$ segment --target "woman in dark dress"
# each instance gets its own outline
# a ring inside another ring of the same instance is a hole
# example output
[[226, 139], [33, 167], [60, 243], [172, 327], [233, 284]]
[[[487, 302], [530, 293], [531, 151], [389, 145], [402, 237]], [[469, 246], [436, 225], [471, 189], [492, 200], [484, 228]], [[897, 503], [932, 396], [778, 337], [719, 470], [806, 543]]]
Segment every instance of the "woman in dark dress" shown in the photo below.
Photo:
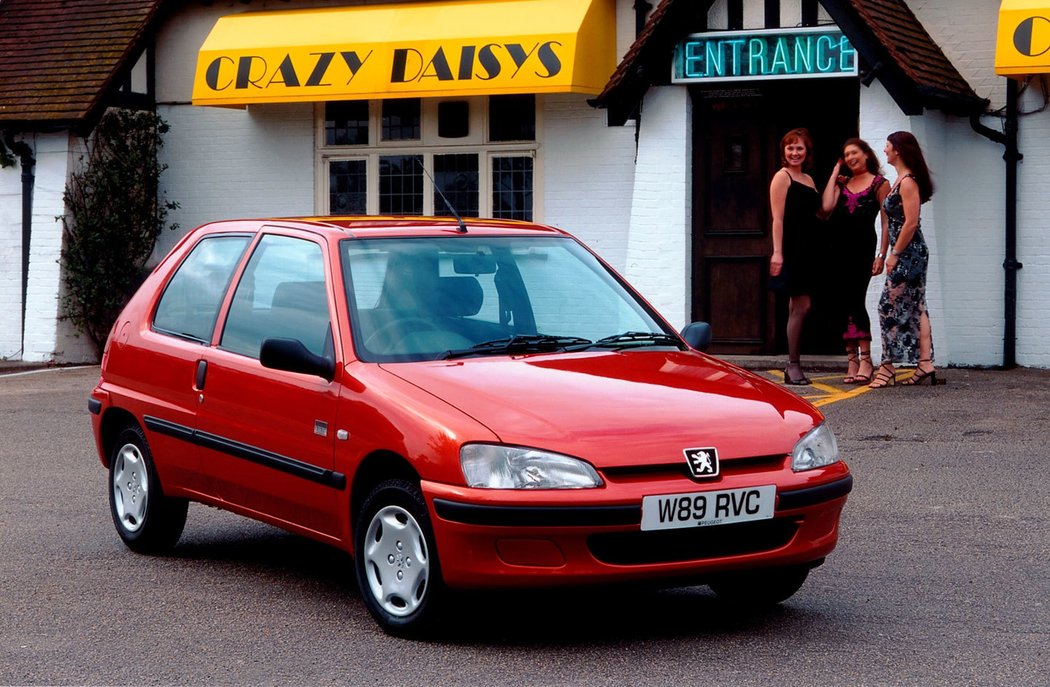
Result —
[[812, 262], [816, 217], [821, 208], [821, 198], [814, 181], [804, 170], [811, 166], [812, 141], [807, 129], [792, 129], [782, 138], [780, 146], [782, 167], [773, 177], [770, 187], [773, 253], [770, 262], [770, 274], [789, 297], [789, 309], [787, 327], [788, 363], [784, 373], [785, 384], [800, 385], [809, 384], [810, 380], [803, 374], [800, 362], [802, 327], [810, 308], [816, 267]]
[[[836, 165], [824, 191], [822, 201], [824, 213], [830, 215], [831, 235], [838, 246], [834, 253], [834, 265], [839, 272], [837, 282], [841, 306], [843, 338], [847, 355], [847, 373], [842, 382], [849, 384], [869, 384], [874, 371], [870, 349], [872, 337], [870, 320], [865, 303], [870, 278], [883, 272], [883, 261], [888, 244], [888, 223], [881, 205], [889, 192], [889, 184], [882, 175], [879, 163], [869, 144], [858, 138], [850, 138], [843, 146], [842, 157]], [[874, 229], [875, 218], [881, 215], [880, 250], [875, 252], [877, 238]]]
[[929, 251], [920, 228], [920, 206], [931, 198], [934, 189], [930, 173], [918, 143], [912, 133], [901, 131], [890, 134], [885, 151], [888, 163], [897, 171], [897, 180], [883, 204], [888, 217], [889, 241], [889, 254], [886, 259], [887, 277], [878, 307], [883, 337], [883, 358], [878, 373], [868, 387], [876, 389], [894, 385], [896, 379], [895, 362], [916, 363], [915, 373], [904, 381], [903, 385], [936, 384], [936, 373], [933, 362], [932, 333], [925, 296], [926, 277], [929, 259]]

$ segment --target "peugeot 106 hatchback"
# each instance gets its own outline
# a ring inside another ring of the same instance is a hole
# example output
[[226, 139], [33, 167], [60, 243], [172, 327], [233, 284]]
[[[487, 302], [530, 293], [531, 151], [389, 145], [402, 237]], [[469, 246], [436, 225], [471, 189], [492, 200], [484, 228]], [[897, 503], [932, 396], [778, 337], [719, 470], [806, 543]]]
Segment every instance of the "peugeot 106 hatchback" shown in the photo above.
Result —
[[422, 630], [439, 611], [445, 590], [657, 580], [670, 584], [705, 583], [725, 599], [751, 604], [772, 604], [790, 597], [837, 543], [839, 518], [853, 481], [821, 412], [780, 386], [702, 353], [710, 334], [706, 324], [695, 322], [678, 335], [627, 283], [576, 239], [555, 228], [509, 221], [430, 218], [324, 218], [218, 221], [188, 233], [148, 278], [113, 326], [89, 403], [98, 453], [109, 474], [110, 507], [117, 532], [130, 549], [151, 554], [173, 548], [183, 531], [190, 501], [228, 510], [349, 551], [365, 604], [384, 630], [402, 634]]

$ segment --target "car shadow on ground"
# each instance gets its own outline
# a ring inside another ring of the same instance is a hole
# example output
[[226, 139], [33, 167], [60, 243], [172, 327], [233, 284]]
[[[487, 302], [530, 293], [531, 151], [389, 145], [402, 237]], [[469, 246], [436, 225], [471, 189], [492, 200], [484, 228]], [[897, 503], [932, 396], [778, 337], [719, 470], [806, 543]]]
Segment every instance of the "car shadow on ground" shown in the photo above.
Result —
[[[416, 639], [447, 644], [541, 646], [555, 643], [562, 646], [589, 645], [668, 637], [719, 635], [773, 631], [785, 625], [798, 626], [820, 621], [820, 615], [792, 603], [755, 610], [722, 603], [705, 585], [664, 588], [645, 583], [609, 586], [562, 587], [547, 589], [460, 591], [446, 593], [443, 610], [431, 630]], [[329, 606], [335, 599], [346, 599], [345, 611], [354, 621], [348, 624], [359, 628], [372, 623], [355, 580], [351, 556], [335, 548], [251, 521], [232, 518], [221, 530], [193, 531], [192, 522], [183, 539], [168, 557], [186, 567], [207, 561], [209, 571], [240, 577], [247, 584], [273, 585], [288, 594], [302, 594], [304, 605]]]

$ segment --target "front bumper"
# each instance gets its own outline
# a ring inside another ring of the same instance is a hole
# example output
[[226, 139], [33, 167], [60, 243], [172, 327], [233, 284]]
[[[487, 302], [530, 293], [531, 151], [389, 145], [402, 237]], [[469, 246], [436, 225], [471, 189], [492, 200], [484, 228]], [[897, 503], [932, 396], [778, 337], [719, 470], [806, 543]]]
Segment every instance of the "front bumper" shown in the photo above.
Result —
[[[552, 494], [478, 490], [427, 482], [422, 484], [430, 509], [445, 582], [454, 587], [540, 586], [559, 584], [582, 584], [668, 578], [696, 578], [745, 568], [818, 564], [837, 544], [839, 519], [854, 480], [843, 463], [820, 470], [819, 480], [778, 488], [773, 519], [675, 530], [641, 531], [641, 498], [647, 494], [665, 494], [741, 487], [774, 481], [751, 475], [750, 485], [739, 480], [705, 485], [694, 483], [616, 485], [614, 489], [583, 490], [553, 494], [561, 503], [552, 502]], [[616, 503], [609, 503], [610, 492], [616, 492]]]

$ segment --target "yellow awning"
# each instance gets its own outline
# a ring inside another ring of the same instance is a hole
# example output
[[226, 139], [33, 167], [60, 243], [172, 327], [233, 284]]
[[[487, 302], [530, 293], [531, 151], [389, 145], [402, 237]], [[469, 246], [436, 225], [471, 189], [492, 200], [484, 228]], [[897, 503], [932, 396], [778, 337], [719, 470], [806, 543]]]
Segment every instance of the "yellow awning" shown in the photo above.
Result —
[[995, 68], [999, 75], [1016, 76], [1050, 72], [1050, 0], [1003, 0], [1000, 7], [996, 47]]
[[615, 67], [615, 0], [450, 0], [419, 3], [240, 13], [219, 18], [199, 51], [192, 98], [195, 105], [240, 106], [255, 103], [305, 102], [354, 99], [566, 92], [599, 94]]

